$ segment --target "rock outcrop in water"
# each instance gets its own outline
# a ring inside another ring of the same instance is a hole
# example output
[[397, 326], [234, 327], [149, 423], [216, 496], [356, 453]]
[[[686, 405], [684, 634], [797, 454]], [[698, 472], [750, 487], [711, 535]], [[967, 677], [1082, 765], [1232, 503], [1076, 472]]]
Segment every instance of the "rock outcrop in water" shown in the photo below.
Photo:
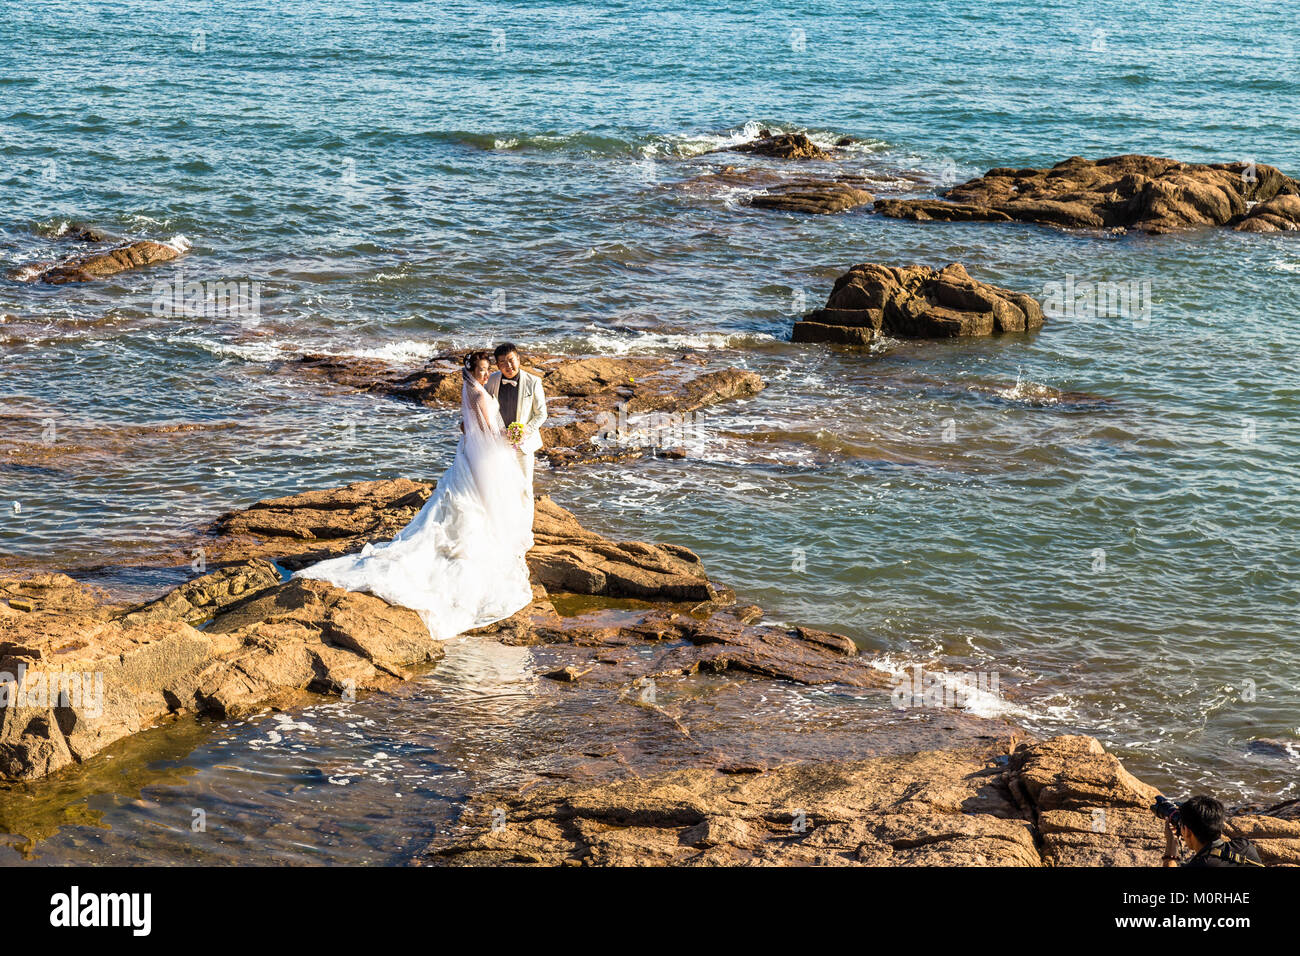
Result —
[[[1005, 737], [987, 745], [831, 763], [804, 763], [768, 768], [692, 768], [621, 780], [490, 792], [475, 797], [459, 822], [460, 836], [434, 842], [422, 859], [428, 865], [627, 865], [1110, 866], [1157, 866], [1164, 848], [1163, 825], [1149, 810], [1156, 791], [1132, 777], [1094, 738], [1062, 736], [1035, 743]], [[1256, 833], [1262, 860], [1274, 864], [1295, 862], [1300, 852], [1300, 824], [1276, 818], [1237, 814], [1229, 822], [1229, 833]]]
[[[693, 428], [690, 416], [711, 405], [754, 396], [765, 387], [761, 377], [742, 367], [706, 370], [704, 355], [687, 352], [671, 358], [658, 356], [621, 357], [599, 356], [576, 357], [531, 353], [524, 356], [525, 367], [542, 377], [550, 417], [542, 430], [543, 448], [539, 455], [555, 466], [604, 461], [622, 461], [652, 455], [683, 456], [682, 446]], [[300, 357], [293, 365], [296, 371], [322, 376], [335, 383], [426, 405], [458, 405], [461, 386], [460, 355], [448, 353], [434, 356], [416, 371], [400, 370], [378, 361], [309, 355]]]
[[1165, 233], [1186, 228], [1215, 226], [1247, 231], [1289, 231], [1300, 228], [1300, 208], [1292, 198], [1300, 194], [1300, 183], [1271, 166], [1245, 163], [1197, 164], [1150, 156], [1131, 154], [1091, 161], [1074, 156], [1048, 169], [996, 168], [948, 191], [944, 199], [888, 199], [875, 202], [876, 210], [886, 216], [921, 221], [1017, 221], [1054, 225], [1072, 229], [1132, 229], [1150, 233]]
[[861, 174], [828, 172], [791, 177], [786, 169], [769, 165], [747, 166], [729, 165], [670, 185], [672, 189], [693, 195], [716, 198], [725, 198], [740, 190], [745, 194], [740, 203], [756, 208], [815, 214], [832, 214], [871, 204], [875, 200], [869, 189], [873, 182]]
[[815, 159], [825, 160], [834, 159], [834, 153], [813, 143], [806, 134], [797, 132], [774, 134], [764, 128], [755, 139], [717, 151], [738, 152], [772, 158], [799, 160]]
[[[114, 248], [76, 257], [57, 263], [34, 263], [15, 270], [10, 276], [25, 281], [37, 281], [49, 284], [58, 284], [98, 280], [132, 269], [172, 260], [184, 253], [182, 246], [145, 240], [137, 240]], [[79, 237], [86, 241], [94, 241], [95, 232]]]
[[816, 214], [829, 214], [841, 212], [874, 202], [874, 196], [860, 186], [862, 181], [842, 178], [828, 180], [810, 178], [790, 181], [769, 187], [765, 192], [751, 196], [745, 201], [750, 207]]
[[280, 583], [280, 574], [266, 561], [252, 561], [220, 569], [180, 586], [158, 600], [139, 607], [104, 605], [96, 593], [54, 575], [0, 582], [0, 594], [23, 593], [0, 607], [0, 753], [0, 779], [34, 779], [87, 759], [115, 741], [145, 729], [174, 714], [193, 713], [224, 717], [240, 715], [302, 690], [349, 695], [405, 675], [405, 666], [438, 660], [443, 647], [429, 636], [416, 614], [367, 595], [342, 591], [320, 582]]
[[938, 338], [958, 336], [983, 336], [998, 333], [1032, 331], [1041, 327], [1044, 320], [1040, 304], [1031, 297], [972, 279], [961, 264], [950, 264], [940, 271], [924, 266], [892, 267], [868, 263], [856, 266], [837, 279], [825, 307], [803, 317], [793, 327], [792, 338], [794, 342], [825, 342], [854, 345], [867, 345], [882, 334], [912, 338]]

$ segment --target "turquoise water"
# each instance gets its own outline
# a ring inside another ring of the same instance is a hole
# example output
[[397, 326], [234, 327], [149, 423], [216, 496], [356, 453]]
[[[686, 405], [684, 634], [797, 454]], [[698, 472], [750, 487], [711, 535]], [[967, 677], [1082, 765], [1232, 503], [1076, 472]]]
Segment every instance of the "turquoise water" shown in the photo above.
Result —
[[[0, 266], [65, 255], [67, 222], [193, 246], [177, 263], [77, 286], [0, 282], [0, 446], [24, 452], [0, 463], [0, 561], [17, 568], [90, 568], [170, 546], [211, 515], [276, 493], [395, 474], [434, 478], [451, 459], [451, 413], [404, 406], [294, 378], [281, 363], [302, 350], [407, 360], [509, 337], [536, 348], [613, 353], [709, 348], [711, 361], [756, 369], [769, 383], [761, 397], [708, 412], [704, 447], [688, 459], [539, 474], [539, 486], [606, 533], [682, 543], [774, 617], [839, 629], [894, 661], [999, 671], [1008, 717], [1038, 731], [1098, 734], [1136, 773], [1173, 792], [1206, 787], [1232, 801], [1296, 797], [1300, 680], [1294, 625], [1299, 597], [1297, 240], [1218, 231], [1116, 239], [1026, 226], [906, 224], [859, 211], [816, 219], [743, 208], [740, 191], [688, 181], [743, 158], [705, 153], [769, 127], [860, 140], [837, 166], [872, 177], [878, 196], [924, 194], [992, 168], [1141, 151], [1198, 161], [1257, 160], [1300, 176], [1300, 24], [1289, 4], [924, 4], [425, 4], [148, 5], [142, 3], [6, 5], [0, 23]], [[793, 316], [822, 302], [835, 276], [856, 262], [964, 264], [976, 277], [1037, 294], [1068, 278], [1132, 282], [1149, 291], [1149, 315], [1057, 316], [1036, 336], [967, 343], [890, 343], [870, 354], [789, 344]], [[155, 316], [154, 284], [183, 277], [261, 282], [260, 321]], [[123, 593], [157, 585], [148, 569], [95, 576]], [[59, 438], [31, 455], [51, 419]]]

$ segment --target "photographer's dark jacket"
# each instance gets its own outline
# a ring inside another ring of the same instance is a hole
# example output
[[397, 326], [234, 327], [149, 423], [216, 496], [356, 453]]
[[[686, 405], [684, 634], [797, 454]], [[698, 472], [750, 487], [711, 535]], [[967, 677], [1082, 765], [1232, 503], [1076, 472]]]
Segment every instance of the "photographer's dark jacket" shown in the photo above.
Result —
[[1187, 868], [1262, 866], [1257, 850], [1248, 840], [1240, 839], [1230, 841], [1221, 838], [1204, 847], [1182, 865]]

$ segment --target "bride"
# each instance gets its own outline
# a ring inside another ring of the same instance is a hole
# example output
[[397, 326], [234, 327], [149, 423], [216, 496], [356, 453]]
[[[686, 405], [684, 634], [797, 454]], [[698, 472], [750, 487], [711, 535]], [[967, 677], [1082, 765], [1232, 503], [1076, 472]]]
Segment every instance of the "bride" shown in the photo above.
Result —
[[434, 638], [445, 639], [514, 615], [531, 601], [532, 594], [525, 554], [532, 547], [533, 498], [516, 454], [508, 441], [496, 399], [485, 389], [492, 363], [488, 352], [475, 351], [464, 358], [461, 408], [463, 432], [452, 464], [439, 481], [433, 495], [415, 517], [390, 543], [367, 544], [360, 553], [322, 561], [297, 572], [293, 577], [319, 579], [349, 590], [366, 592], [417, 612]]

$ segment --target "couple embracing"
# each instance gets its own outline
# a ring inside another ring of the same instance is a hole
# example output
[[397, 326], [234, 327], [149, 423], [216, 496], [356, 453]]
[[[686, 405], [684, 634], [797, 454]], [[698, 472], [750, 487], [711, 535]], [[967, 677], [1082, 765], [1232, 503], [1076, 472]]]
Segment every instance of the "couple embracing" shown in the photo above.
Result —
[[531, 602], [532, 593], [525, 554], [532, 547], [534, 454], [541, 446], [540, 428], [547, 416], [541, 378], [522, 369], [517, 347], [507, 342], [491, 353], [477, 350], [465, 356], [462, 367], [461, 436], [453, 462], [438, 482], [435, 492], [414, 519], [388, 543], [368, 543], [360, 553], [327, 560], [296, 572], [295, 577], [323, 580], [345, 589], [365, 592], [417, 612], [434, 638], [445, 639], [508, 617]]

